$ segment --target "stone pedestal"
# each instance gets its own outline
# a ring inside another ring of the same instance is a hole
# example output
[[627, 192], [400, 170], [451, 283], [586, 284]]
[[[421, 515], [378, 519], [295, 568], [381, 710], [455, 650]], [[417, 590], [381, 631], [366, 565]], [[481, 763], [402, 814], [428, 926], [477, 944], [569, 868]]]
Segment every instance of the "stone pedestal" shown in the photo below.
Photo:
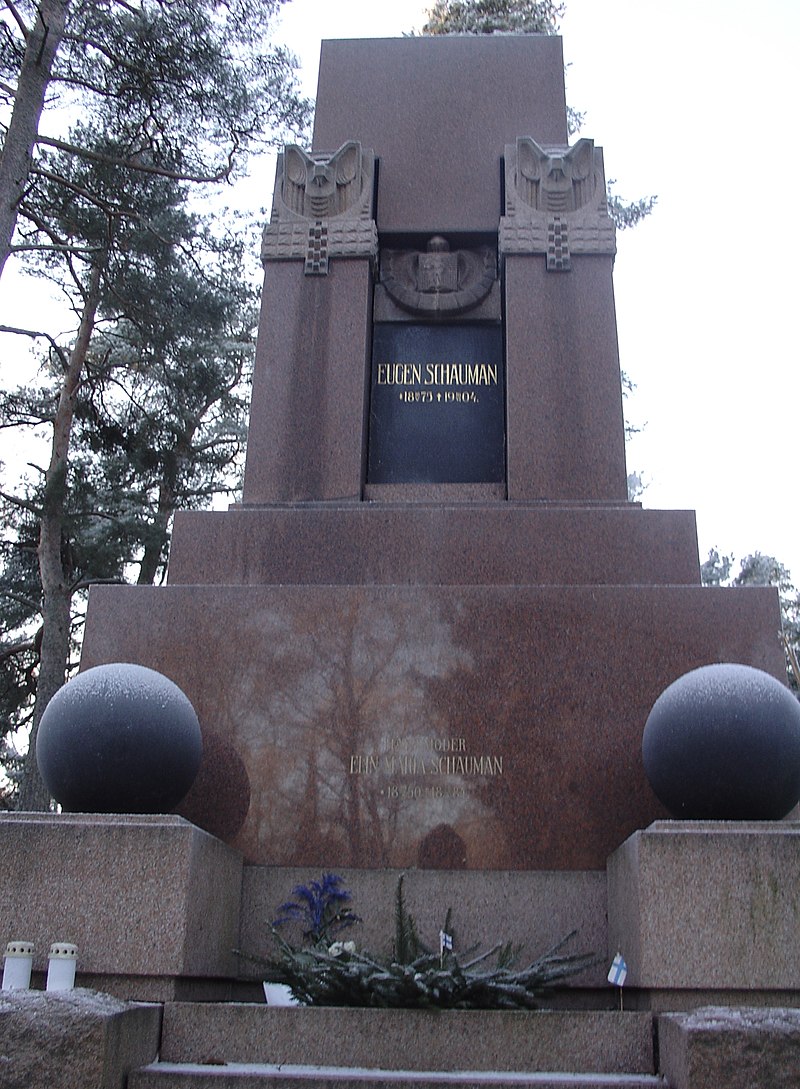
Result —
[[[168, 580], [170, 585], [380, 585], [677, 586], [698, 588], [699, 568], [694, 512], [642, 510], [638, 504], [502, 503], [476, 502], [395, 502], [254, 507], [226, 512], [179, 512], [175, 518]], [[726, 600], [750, 601], [757, 597], [725, 593]]]
[[672, 1089], [776, 1089], [794, 1089], [800, 1082], [800, 1010], [774, 1008], [747, 1008], [734, 1010], [722, 1007], [707, 1007], [685, 1014], [666, 1014], [658, 1018], [660, 1068]]
[[30, 991], [3, 992], [0, 996], [0, 1084], [6, 1089], [124, 1089], [131, 1071], [155, 1058], [159, 1049], [162, 1009], [160, 1005], [133, 1004], [84, 989], [76, 989], [68, 992], [46, 993]]
[[608, 870], [609, 950], [621, 951], [629, 968], [627, 988], [638, 989], [653, 1008], [686, 1009], [704, 1002], [746, 1004], [748, 993], [769, 1005], [800, 1005], [800, 950], [797, 939], [800, 910], [800, 822], [768, 822], [760, 823], [659, 821], [633, 835], [609, 858]]
[[[230, 1063], [270, 1062], [279, 1065], [330, 1065], [342, 1068], [345, 1082], [356, 1086], [365, 1075], [346, 1077], [353, 1068], [375, 1074], [378, 1084], [434, 1084], [462, 1082], [462, 1089], [486, 1082], [488, 1072], [494, 1081], [514, 1083], [537, 1071], [562, 1071], [554, 1080], [571, 1089], [570, 1076], [582, 1071], [584, 1077], [575, 1081], [592, 1089], [603, 1082], [612, 1089], [617, 1089], [609, 1075], [595, 1082], [590, 1073], [653, 1072], [652, 1020], [647, 1015], [606, 1011], [575, 1013], [567, 1011], [479, 1011], [330, 1008], [270, 1009], [262, 1005], [241, 1004], [225, 1007], [208, 1004], [166, 1006], [162, 1060], [202, 1063], [222, 1055]], [[381, 1083], [381, 1071], [393, 1072]], [[537, 1081], [547, 1083], [541, 1074]]]
[[0, 900], [0, 934], [23, 937], [35, 944], [34, 972], [47, 969], [47, 950], [55, 939], [78, 945], [77, 983], [130, 998], [153, 1002], [178, 997], [222, 997], [237, 964], [232, 952], [237, 943], [242, 871], [242, 859], [235, 851], [179, 817], [9, 813], [0, 815], [0, 856], [3, 860], [2, 896]]

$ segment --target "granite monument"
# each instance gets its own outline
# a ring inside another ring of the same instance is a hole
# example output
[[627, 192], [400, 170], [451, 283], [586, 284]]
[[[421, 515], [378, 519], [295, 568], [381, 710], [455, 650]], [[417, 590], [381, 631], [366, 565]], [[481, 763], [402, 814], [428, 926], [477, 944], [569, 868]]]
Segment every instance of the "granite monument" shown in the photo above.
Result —
[[657, 695], [683, 672], [713, 662], [736, 661], [782, 676], [777, 598], [771, 589], [701, 589], [694, 514], [649, 510], [627, 500], [623, 416], [612, 280], [616, 236], [608, 213], [602, 149], [587, 138], [568, 144], [560, 38], [541, 35], [324, 42], [312, 149], [288, 146], [279, 158], [271, 218], [263, 240], [265, 278], [242, 501], [227, 512], [177, 515], [166, 587], [98, 586], [91, 593], [81, 668], [122, 660], [160, 669], [189, 695], [210, 743], [192, 819], [219, 828], [250, 863], [298, 866], [593, 871], [633, 832], [666, 815], [644, 778], [641, 731]]

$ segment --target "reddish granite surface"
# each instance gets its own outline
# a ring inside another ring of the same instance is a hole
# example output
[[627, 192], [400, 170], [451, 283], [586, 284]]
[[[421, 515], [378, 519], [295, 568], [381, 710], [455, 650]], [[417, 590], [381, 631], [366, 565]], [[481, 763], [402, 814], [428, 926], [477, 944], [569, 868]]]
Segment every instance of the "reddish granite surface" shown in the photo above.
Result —
[[380, 159], [380, 188], [377, 212], [378, 230], [411, 232], [481, 231], [496, 232], [500, 213], [500, 172], [504, 146], [522, 135], [533, 136], [541, 145], [567, 143], [561, 38], [553, 36], [508, 36], [487, 36], [325, 41], [322, 48], [313, 143], [314, 150], [333, 151], [352, 138], [375, 150]]
[[[448, 825], [447, 858], [459, 836], [467, 868], [598, 869], [630, 833], [665, 815], [643, 777], [640, 736], [650, 707], [665, 686], [688, 669], [717, 660], [746, 661], [781, 676], [783, 666], [776, 598], [770, 589], [713, 590], [687, 587], [411, 587], [346, 586], [97, 588], [91, 594], [82, 666], [116, 659], [162, 669], [192, 699], [202, 724], [225, 736], [246, 766], [251, 795], [245, 824], [232, 841], [252, 861], [285, 865], [346, 866], [418, 865], [444, 844], [443, 826]], [[206, 800], [210, 819], [218, 803], [211, 792]]]

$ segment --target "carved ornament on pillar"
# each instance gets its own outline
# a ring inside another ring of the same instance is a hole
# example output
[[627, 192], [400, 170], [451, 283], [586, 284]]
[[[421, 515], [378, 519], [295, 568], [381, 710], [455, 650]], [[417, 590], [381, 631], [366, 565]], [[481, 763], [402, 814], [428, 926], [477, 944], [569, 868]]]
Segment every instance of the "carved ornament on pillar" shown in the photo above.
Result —
[[374, 166], [374, 153], [356, 141], [348, 141], [333, 154], [308, 153], [296, 145], [287, 145], [278, 157], [278, 161], [271, 219], [263, 234], [262, 261], [302, 258], [306, 275], [325, 275], [328, 271], [328, 259], [333, 256], [365, 256], [375, 259], [378, 251], [377, 227], [372, 215]]
[[496, 257], [492, 248], [488, 246], [451, 251], [448, 241], [440, 236], [434, 236], [428, 241], [425, 252], [414, 250], [385, 250], [381, 252], [380, 281], [393, 301], [403, 309], [411, 313], [429, 316], [440, 314], [449, 316], [466, 312], [480, 304], [489, 294], [497, 278]]
[[519, 137], [514, 145], [505, 147], [505, 213], [500, 222], [499, 242], [501, 254], [547, 254], [547, 269], [554, 271], [569, 271], [571, 254], [599, 253], [615, 254], [615, 226], [608, 213], [602, 150], [589, 139], [581, 139], [572, 147], [542, 147], [529, 137]]

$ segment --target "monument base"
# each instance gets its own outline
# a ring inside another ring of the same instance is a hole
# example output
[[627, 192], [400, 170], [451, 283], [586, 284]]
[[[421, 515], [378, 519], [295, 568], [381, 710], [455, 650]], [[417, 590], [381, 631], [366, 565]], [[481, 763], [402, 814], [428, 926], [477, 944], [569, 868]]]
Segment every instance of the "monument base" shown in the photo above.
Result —
[[47, 953], [52, 941], [68, 941], [77, 945], [79, 984], [139, 1001], [227, 998], [237, 965], [233, 952], [238, 940], [242, 863], [239, 853], [178, 816], [168, 816], [0, 813], [0, 856], [4, 860], [0, 900], [0, 934], [32, 941], [35, 947], [35, 983], [47, 967]]
[[794, 1089], [800, 1082], [800, 1011], [783, 1009], [732, 1009], [712, 1007], [696, 1010], [689, 1014], [665, 1014], [658, 1019], [661, 1069], [672, 1089], [720, 1089]]
[[705, 1004], [800, 1006], [800, 949], [797, 943], [797, 923], [800, 905], [800, 822], [701, 822], [659, 821], [630, 837], [608, 860], [609, 949], [621, 950], [628, 966], [627, 993], [636, 1004], [655, 1009], [686, 1009]]
[[[714, 589], [688, 586], [370, 585], [172, 585], [165, 587], [97, 586], [90, 595], [81, 667], [123, 660], [158, 669], [179, 685], [192, 702], [204, 732], [221, 736], [228, 753], [206, 762], [205, 800], [195, 797], [191, 819], [212, 828], [223, 801], [249, 794], [238, 825], [226, 839], [252, 863], [283, 866], [497, 870], [604, 870], [607, 857], [634, 831], [666, 815], [646, 782], [641, 757], [642, 730], [654, 702], [668, 684], [690, 669], [716, 661], [744, 661], [780, 677], [784, 669], [777, 598], [772, 588]], [[233, 792], [226, 777], [235, 766], [244, 786]]]

